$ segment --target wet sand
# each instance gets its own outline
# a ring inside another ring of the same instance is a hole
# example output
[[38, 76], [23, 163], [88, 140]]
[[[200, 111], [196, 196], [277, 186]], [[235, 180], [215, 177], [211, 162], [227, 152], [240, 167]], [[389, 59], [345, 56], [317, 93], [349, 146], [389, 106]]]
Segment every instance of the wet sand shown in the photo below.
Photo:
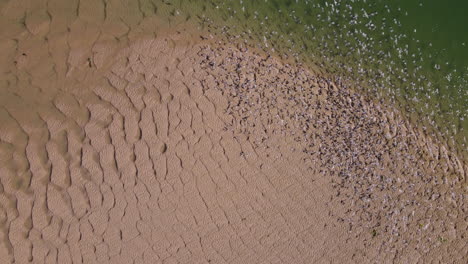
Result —
[[[1, 69], [0, 104], [0, 263], [353, 263], [464, 263], [468, 262], [466, 184], [467, 163], [401, 118], [396, 110], [368, 99], [344, 84], [334, 82], [317, 72], [241, 46], [237, 47], [220, 38], [182, 24], [172, 26], [138, 12], [126, 12], [123, 6], [81, 3], [79, 12], [58, 1], [49, 1], [47, 8], [31, 6], [26, 16], [12, 1], [2, 6], [0, 64]], [[116, 8], [105, 16], [103, 8]]]

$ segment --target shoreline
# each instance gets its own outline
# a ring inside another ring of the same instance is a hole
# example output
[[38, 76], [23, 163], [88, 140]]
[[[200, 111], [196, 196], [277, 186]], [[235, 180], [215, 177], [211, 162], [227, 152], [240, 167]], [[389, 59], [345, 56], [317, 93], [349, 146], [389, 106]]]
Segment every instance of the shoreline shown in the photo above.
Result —
[[[398, 98], [391, 98], [388, 96], [377, 98], [376, 92], [370, 89], [377, 84], [371, 82], [367, 79], [361, 77], [357, 80], [344, 74], [337, 74], [329, 71], [308, 58], [301, 57], [298, 53], [290, 49], [289, 52], [275, 50], [265, 39], [265, 42], [253, 42], [254, 39], [244, 40], [246, 32], [239, 33], [238, 35], [231, 35], [229, 27], [225, 29], [216, 25], [215, 21], [208, 20], [204, 20], [203, 27], [209, 30], [203, 29], [197, 21], [197, 30], [203, 30], [210, 34], [206, 41], [210, 38], [218, 38], [226, 44], [229, 44], [241, 49], [247, 48], [263, 56], [272, 56], [290, 64], [301, 65], [313, 72], [337, 83], [343, 83], [346, 87], [351, 89], [364, 95], [382, 106], [388, 103], [390, 112], [395, 110], [402, 119], [410, 120], [412, 128], [414, 133], [423, 135], [423, 137], [430, 137], [439, 144], [445, 148], [448, 152], [462, 160], [468, 161], [468, 150], [459, 139], [463, 134], [452, 135], [441, 132], [440, 124], [433, 124], [434, 120], [426, 120], [426, 114], [418, 112], [413, 109], [406, 103], [402, 104], [401, 100], [405, 101], [404, 97]], [[235, 28], [233, 32], [237, 32]]]
[[[248, 11], [240, 11], [238, 4], [233, 3], [231, 7], [228, 3], [223, 7], [210, 8], [209, 6], [204, 8], [208, 13], [194, 22], [209, 28], [223, 37], [227, 36], [230, 41], [248, 42], [251, 46], [269, 53], [273, 47], [282, 49], [271, 52], [281, 57], [286, 57], [306, 64], [316, 72], [321, 71], [332, 78], [337, 76], [337, 72], [343, 78], [348, 78], [359, 91], [398, 107], [400, 112], [426, 133], [434, 134], [446, 147], [450, 146], [451, 151], [468, 161], [466, 122], [466, 109], [462, 109], [464, 104], [459, 101], [454, 105], [450, 101], [439, 93], [441, 89], [459, 89], [461, 97], [464, 87], [460, 87], [460, 83], [452, 83], [450, 87], [445, 81], [455, 78], [456, 72], [452, 72], [447, 76], [428, 71], [420, 72], [417, 79], [410, 77], [403, 67], [400, 74], [396, 69], [389, 71], [380, 72], [380, 64], [369, 64], [377, 67], [377, 71], [371, 67], [350, 70], [358, 66], [352, 63], [348, 64], [339, 57], [332, 59], [324, 57], [325, 54], [316, 54], [310, 48], [303, 38], [311, 38], [306, 36], [302, 36], [293, 29], [289, 28], [289, 35], [282, 35], [281, 30], [282, 26], [268, 20], [268, 14], [255, 12], [254, 19]], [[314, 27], [310, 28], [304, 25], [304, 30], [313, 36], [315, 31]], [[347, 58], [350, 53], [355, 60], [361, 58], [350, 50], [343, 58]], [[421, 87], [427, 88], [429, 94], [425, 95], [419, 94]], [[390, 64], [401, 63], [400, 59], [394, 62], [385, 56], [385, 61]], [[180, 7], [181, 12], [192, 13], [191, 9], [184, 9]], [[249, 23], [256, 27], [251, 32], [248, 28]], [[385, 74], [392, 79], [391, 83], [381, 74]], [[405, 92], [409, 85], [413, 85], [413, 90]], [[250, 22], [243, 23], [243, 15]], [[323, 52], [332, 50], [316, 48]], [[456, 77], [466, 80], [466, 75]], [[420, 86], [418, 90], [414, 88], [415, 83]], [[221, 11], [220, 15], [214, 14], [217, 10]], [[438, 77], [426, 78], [430, 74]], [[293, 38], [291, 43], [287, 41], [289, 37]], [[418, 96], [409, 98], [415, 92]], [[440, 98], [434, 101], [426, 98]], [[260, 14], [267, 15], [264, 20]], [[291, 23], [291, 18], [284, 18]], [[264, 8], [272, 8], [265, 4]], [[325, 40], [329, 46], [333, 44]], [[332, 62], [336, 59], [341, 62]], [[447, 113], [453, 109], [452, 114]], [[299, 47], [302, 43], [305, 47]], [[266, 31], [261, 30], [264, 26]], [[307, 54], [306, 50], [313, 55]], [[441, 111], [443, 107], [446, 112]], [[435, 86], [439, 87], [434, 91]]]
[[[403, 114], [401, 109], [398, 108], [392, 103], [383, 99], [378, 100], [367, 94], [366, 91], [355, 89], [356, 83], [348, 78], [340, 76], [334, 76], [333, 73], [328, 73], [326, 69], [321, 69], [316, 66], [301, 62], [299, 58], [293, 56], [285, 58], [274, 53], [271, 53], [259, 47], [257, 47], [240, 42], [233, 44], [238, 38], [234, 36], [233, 37], [222, 40], [222, 36], [218, 41], [211, 42], [211, 44], [224, 45], [241, 50], [249, 50], [255, 54], [262, 57], [271, 57], [287, 65], [294, 65], [305, 69], [320, 78], [324, 78], [335, 85], [337, 83], [345, 89], [349, 89], [353, 93], [357, 93], [380, 108], [384, 108], [383, 112], [388, 112], [389, 116], [396, 115], [396, 119], [403, 120], [404, 125], [410, 129], [410, 134], [416, 138], [421, 137], [430, 142], [430, 149], [435, 147], [444, 149], [445, 156], [455, 158], [449, 162], [455, 163], [463, 163], [460, 167], [464, 167], [461, 173], [462, 175], [461, 180], [466, 182], [468, 167], [468, 150], [463, 152], [462, 146], [454, 145], [449, 146], [447, 138], [432, 127], [426, 127], [425, 124], [421, 124], [422, 127], [409, 120], [408, 116]], [[212, 39], [216, 37], [211, 36]], [[414, 113], [418, 116], [420, 114]]]

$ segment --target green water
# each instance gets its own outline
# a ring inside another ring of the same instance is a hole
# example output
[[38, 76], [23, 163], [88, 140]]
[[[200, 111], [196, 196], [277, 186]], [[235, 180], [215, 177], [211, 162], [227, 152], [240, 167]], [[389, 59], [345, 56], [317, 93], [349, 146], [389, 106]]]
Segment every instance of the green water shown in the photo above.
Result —
[[179, 11], [188, 20], [194, 20], [200, 24], [224, 27], [223, 32], [239, 37], [240, 42], [256, 43], [265, 50], [291, 55], [296, 54], [304, 62], [318, 66], [334, 76], [341, 76], [356, 81], [357, 87], [377, 98], [398, 106], [413, 122], [430, 131], [435, 131], [445, 141], [459, 150], [466, 151], [468, 131], [468, 17], [465, 13], [468, 9], [468, 1], [458, 0], [439, 1], [435, 0], [396, 0], [392, 1], [374, 0], [234, 0], [180, 0], [178, 1], [165, 1], [163, 8]]
[[402, 23], [405, 27], [417, 29], [413, 35], [415, 38], [426, 43], [432, 43], [435, 50], [440, 51], [447, 61], [455, 68], [466, 68], [468, 65], [468, 6], [468, 1], [452, 0], [447, 0], [443, 1], [437, 0], [427, 0], [419, 2], [418, 1], [398, 0], [398, 5], [402, 6], [410, 15], [403, 17]]

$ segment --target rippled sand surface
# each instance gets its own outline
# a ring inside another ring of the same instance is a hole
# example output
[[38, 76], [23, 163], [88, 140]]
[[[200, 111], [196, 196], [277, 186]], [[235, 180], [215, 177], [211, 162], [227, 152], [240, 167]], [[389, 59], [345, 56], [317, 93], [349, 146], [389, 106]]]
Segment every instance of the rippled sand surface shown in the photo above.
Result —
[[401, 118], [398, 112], [355, 92], [349, 87], [300, 65], [295, 65], [197, 30], [188, 25], [163, 22], [156, 16], [146, 16], [134, 3], [81, 1], [78, 8], [59, 0], [44, 2], [9, 1], [1, 4], [0, 33], [0, 263], [464, 263], [468, 262], [466, 184], [467, 163]]

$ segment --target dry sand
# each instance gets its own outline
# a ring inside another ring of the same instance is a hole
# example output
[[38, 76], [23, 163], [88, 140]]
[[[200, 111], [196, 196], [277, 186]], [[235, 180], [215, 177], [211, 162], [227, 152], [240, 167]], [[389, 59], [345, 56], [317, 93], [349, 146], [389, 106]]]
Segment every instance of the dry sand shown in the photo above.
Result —
[[[351, 88], [306, 69], [245, 48], [239, 48], [182, 24], [169, 28], [155, 17], [131, 16], [115, 0], [105, 7], [99, 2], [81, 1], [79, 12], [58, 0], [31, 4], [24, 10], [19, 0], [2, 3], [0, 55], [0, 263], [394, 263], [468, 263], [466, 183], [467, 163], [427, 136], [416, 130], [395, 111], [354, 92]], [[102, 16], [103, 7], [117, 17]]]

